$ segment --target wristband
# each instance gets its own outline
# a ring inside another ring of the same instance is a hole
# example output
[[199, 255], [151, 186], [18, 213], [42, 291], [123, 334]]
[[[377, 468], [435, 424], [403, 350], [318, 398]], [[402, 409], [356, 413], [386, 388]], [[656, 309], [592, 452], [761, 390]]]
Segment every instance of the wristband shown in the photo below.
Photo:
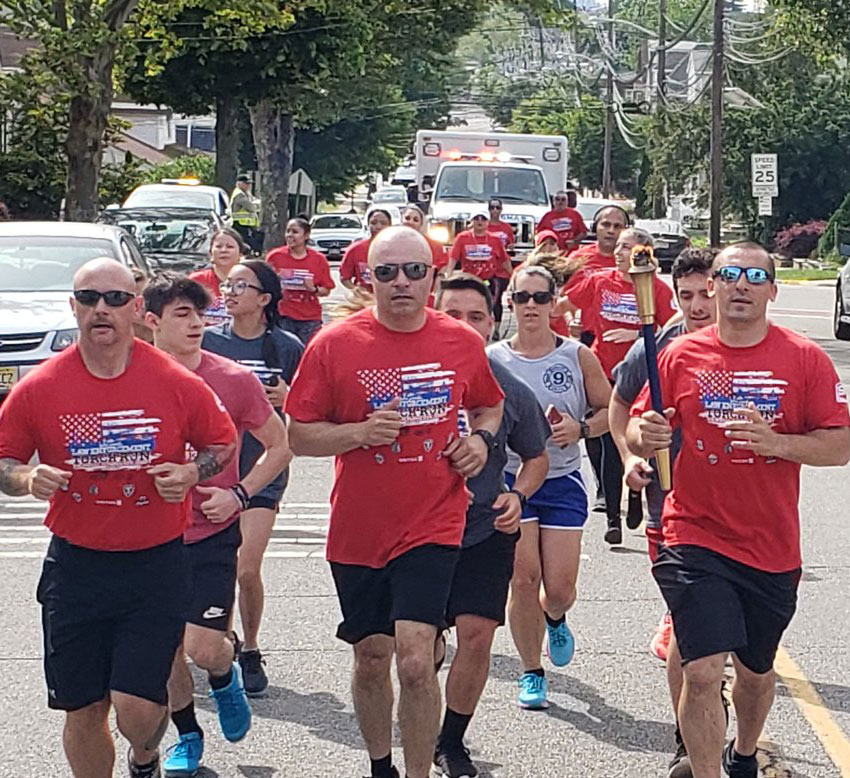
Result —
[[585, 438], [585, 439], [590, 437], [590, 431], [589, 427], [586, 422], [580, 420], [579, 424], [580, 428], [580, 438]]
[[231, 490], [237, 498], [241, 507], [241, 510], [248, 510], [250, 498], [245, 487], [240, 483], [236, 483], [231, 489]]
[[517, 496], [519, 500], [521, 505], [521, 509], [524, 511], [526, 509], [527, 501], [527, 497], [523, 493], [516, 489], [510, 489], [507, 493], [513, 494]]

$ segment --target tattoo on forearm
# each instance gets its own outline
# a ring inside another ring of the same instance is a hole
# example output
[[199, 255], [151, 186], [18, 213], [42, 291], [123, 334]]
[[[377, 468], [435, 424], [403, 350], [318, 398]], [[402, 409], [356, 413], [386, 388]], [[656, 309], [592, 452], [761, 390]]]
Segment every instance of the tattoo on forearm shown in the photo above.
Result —
[[198, 469], [199, 482], [203, 482], [220, 473], [235, 455], [236, 445], [234, 443], [225, 445], [216, 445], [210, 446], [200, 452], [197, 456], [195, 463]]
[[0, 461], [0, 491], [12, 496], [22, 496], [27, 494], [27, 490], [26, 479], [21, 477], [21, 462], [12, 458], [2, 458]]

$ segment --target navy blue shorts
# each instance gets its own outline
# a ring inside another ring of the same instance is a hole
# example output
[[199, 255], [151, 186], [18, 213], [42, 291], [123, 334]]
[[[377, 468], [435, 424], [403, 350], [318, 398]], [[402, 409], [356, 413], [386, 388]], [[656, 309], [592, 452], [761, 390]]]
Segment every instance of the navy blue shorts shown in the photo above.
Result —
[[[547, 479], [536, 493], [529, 498], [522, 517], [522, 522], [537, 522], [540, 528], [568, 530], [582, 530], [588, 516], [588, 499], [587, 492], [579, 470], [566, 475]], [[506, 471], [505, 479], [509, 489], [513, 487], [515, 476]]]

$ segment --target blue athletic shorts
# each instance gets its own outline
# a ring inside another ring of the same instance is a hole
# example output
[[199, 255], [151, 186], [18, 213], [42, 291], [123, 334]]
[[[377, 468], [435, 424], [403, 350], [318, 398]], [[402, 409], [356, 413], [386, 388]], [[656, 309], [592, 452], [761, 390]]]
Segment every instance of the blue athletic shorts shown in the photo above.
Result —
[[[588, 516], [588, 499], [587, 492], [579, 470], [566, 475], [547, 479], [540, 488], [528, 501], [522, 517], [522, 523], [536, 521], [541, 528], [569, 530], [582, 530]], [[507, 471], [504, 476], [509, 489], [513, 487], [515, 476]]]

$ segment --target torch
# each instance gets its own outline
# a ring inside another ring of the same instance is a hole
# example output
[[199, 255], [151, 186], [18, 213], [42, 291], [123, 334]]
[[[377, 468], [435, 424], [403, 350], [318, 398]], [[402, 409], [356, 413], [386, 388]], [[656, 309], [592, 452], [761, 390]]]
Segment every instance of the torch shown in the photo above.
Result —
[[[664, 411], [657, 360], [657, 348], [655, 336], [655, 316], [656, 312], [654, 292], [654, 283], [657, 266], [652, 247], [638, 244], [631, 249], [629, 273], [634, 286], [641, 325], [641, 333], [643, 337], [652, 405], [654, 410], [663, 415]], [[669, 449], [655, 451], [655, 456], [661, 489], [668, 492], [672, 486], [671, 463]]]

